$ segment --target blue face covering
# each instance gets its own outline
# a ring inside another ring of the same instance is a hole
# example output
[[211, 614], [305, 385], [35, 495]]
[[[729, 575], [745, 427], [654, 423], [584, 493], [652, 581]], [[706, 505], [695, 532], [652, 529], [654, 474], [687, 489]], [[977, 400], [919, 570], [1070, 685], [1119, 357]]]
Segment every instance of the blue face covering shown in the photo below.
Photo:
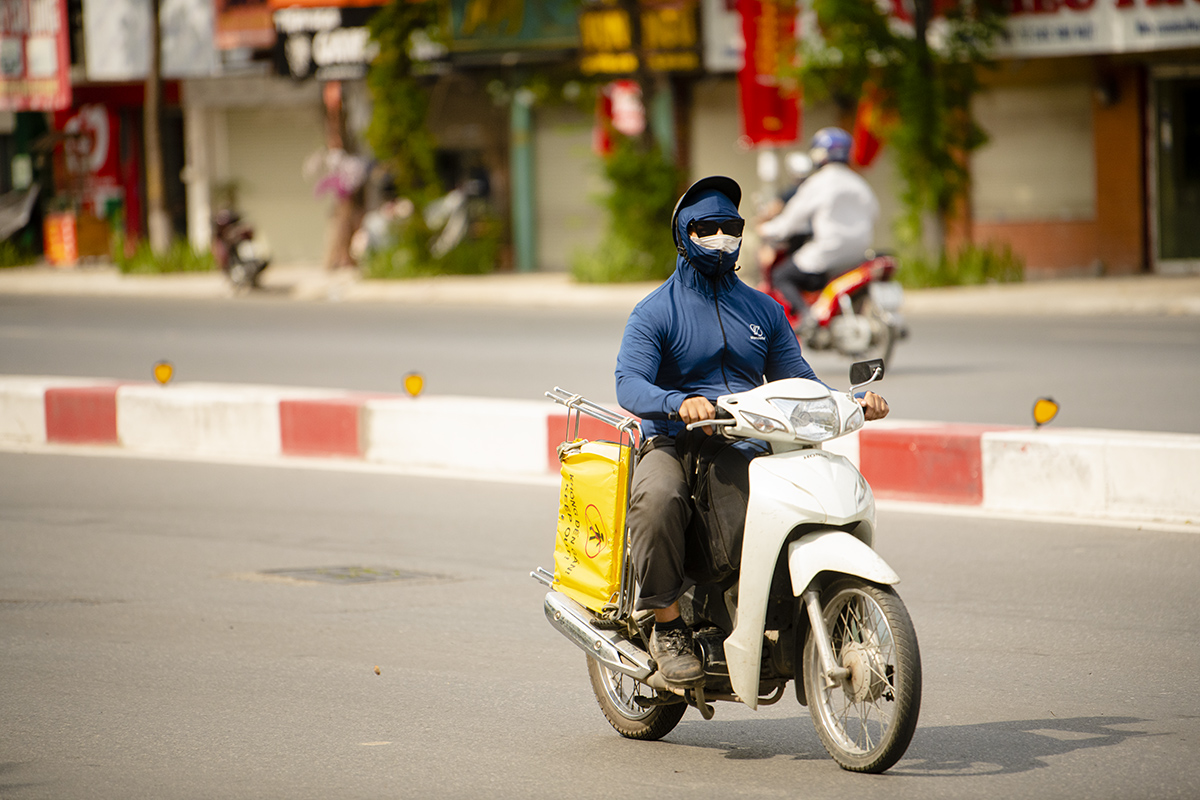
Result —
[[723, 252], [706, 248], [691, 239], [687, 231], [689, 222], [701, 219], [719, 219], [740, 218], [737, 208], [725, 194], [712, 190], [701, 193], [688, 205], [681, 208], [678, 214], [676, 236], [685, 252], [677, 258], [677, 262], [684, 261], [692, 266], [699, 273], [710, 278], [720, 277], [735, 269], [741, 246], [730, 252]]

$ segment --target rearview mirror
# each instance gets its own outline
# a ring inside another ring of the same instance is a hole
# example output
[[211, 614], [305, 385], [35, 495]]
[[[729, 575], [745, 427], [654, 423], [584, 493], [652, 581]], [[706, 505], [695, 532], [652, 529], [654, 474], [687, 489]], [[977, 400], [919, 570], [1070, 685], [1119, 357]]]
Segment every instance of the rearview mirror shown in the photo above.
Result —
[[851, 384], [856, 386], [868, 383], [874, 380], [882, 379], [884, 375], [884, 361], [881, 359], [874, 359], [857, 363], [851, 364], [849, 376]]

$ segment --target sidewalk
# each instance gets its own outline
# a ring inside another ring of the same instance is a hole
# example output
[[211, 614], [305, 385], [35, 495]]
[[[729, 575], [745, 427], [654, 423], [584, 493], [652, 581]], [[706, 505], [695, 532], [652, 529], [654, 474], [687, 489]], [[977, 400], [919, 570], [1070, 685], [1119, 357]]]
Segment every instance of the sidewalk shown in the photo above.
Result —
[[[280, 264], [266, 270], [261, 291], [236, 295], [220, 273], [198, 273], [155, 276], [123, 276], [110, 264], [63, 269], [42, 266], [0, 269], [0, 295], [51, 295], [233, 299], [251, 298], [320, 302], [387, 302], [404, 304], [487, 305], [516, 307], [631, 308], [658, 284], [652, 283], [598, 285], [576, 284], [563, 272], [450, 276], [400, 281], [363, 280], [353, 271], [330, 272], [315, 266]], [[1002, 314], [1023, 315], [1141, 314], [1200, 315], [1200, 276], [1142, 276], [1062, 280], [906, 291], [905, 313], [915, 316]]]
[[[263, 464], [392, 468], [462, 478], [552, 481], [560, 468], [556, 448], [566, 429], [565, 409], [550, 402], [440, 396], [409, 397], [287, 387], [205, 383], [173, 383], [168, 386], [88, 378], [0, 375], [0, 451], [99, 454]], [[929, 504], [992, 515], [1012, 515], [1055, 520], [1170, 525], [1194, 533], [1200, 523], [1200, 435], [1069, 429], [1046, 429], [886, 420], [828, 443], [828, 449], [858, 465], [879, 499]], [[612, 429], [585, 417], [578, 434], [588, 439], [611, 438]], [[460, 420], [486, 417], [493, 425], [465, 428]]]

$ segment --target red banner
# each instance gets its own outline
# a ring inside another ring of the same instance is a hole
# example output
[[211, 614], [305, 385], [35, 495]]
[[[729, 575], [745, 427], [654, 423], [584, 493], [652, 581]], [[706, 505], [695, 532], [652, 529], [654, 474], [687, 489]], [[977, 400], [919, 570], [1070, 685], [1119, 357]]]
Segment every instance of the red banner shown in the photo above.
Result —
[[863, 88], [863, 94], [859, 101], [852, 134], [851, 162], [857, 166], [866, 167], [872, 163], [883, 145], [884, 131], [894, 123], [893, 115], [885, 112], [883, 108], [884, 95], [878, 87], [871, 83], [866, 83]]
[[800, 127], [799, 89], [782, 87], [777, 74], [781, 65], [794, 58], [796, 46], [796, 5], [794, 0], [738, 0], [745, 46], [742, 67], [738, 74], [740, 105], [744, 143], [753, 146], [765, 144], [792, 144], [798, 139]]
[[0, 111], [57, 110], [71, 106], [70, 62], [66, 8], [66, 0], [6, 0], [0, 4]]

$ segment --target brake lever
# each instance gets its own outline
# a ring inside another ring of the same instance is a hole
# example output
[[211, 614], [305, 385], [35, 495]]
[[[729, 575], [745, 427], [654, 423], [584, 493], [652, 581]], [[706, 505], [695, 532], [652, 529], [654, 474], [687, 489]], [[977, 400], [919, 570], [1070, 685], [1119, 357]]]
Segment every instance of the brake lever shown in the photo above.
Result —
[[687, 430], [694, 430], [694, 429], [708, 426], [719, 427], [729, 427], [738, 425], [736, 419], [711, 419], [694, 422], [687, 425]]

